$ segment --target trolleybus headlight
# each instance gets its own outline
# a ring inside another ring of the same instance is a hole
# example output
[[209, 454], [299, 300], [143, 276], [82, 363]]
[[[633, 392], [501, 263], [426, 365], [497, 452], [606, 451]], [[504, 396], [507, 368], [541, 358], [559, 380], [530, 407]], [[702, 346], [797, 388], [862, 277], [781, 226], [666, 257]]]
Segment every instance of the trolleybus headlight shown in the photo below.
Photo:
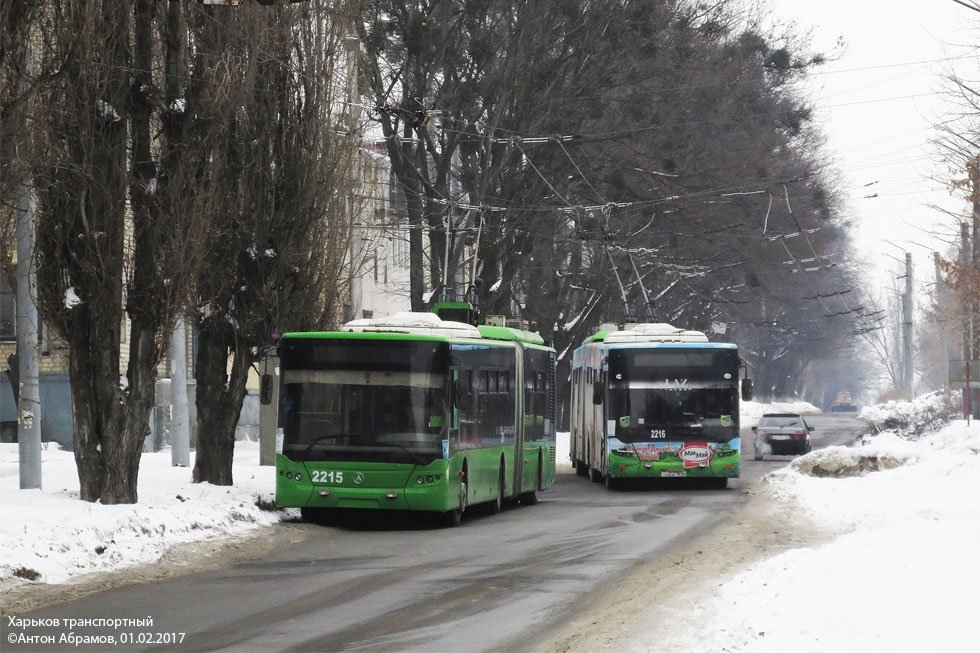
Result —
[[427, 483], [433, 483], [434, 481], [434, 479], [432, 475], [428, 475], [425, 479]]
[[417, 477], [416, 482], [421, 485], [422, 483], [423, 485], [424, 481], [423, 477], [419, 476], [421, 477]]
[[300, 473], [296, 473], [294, 476], [294, 480], [296, 480], [298, 481], [302, 479], [302, 475]]
[[288, 471], [285, 473], [285, 477], [288, 479], [292, 479], [293, 477], [293, 476], [292, 472]]

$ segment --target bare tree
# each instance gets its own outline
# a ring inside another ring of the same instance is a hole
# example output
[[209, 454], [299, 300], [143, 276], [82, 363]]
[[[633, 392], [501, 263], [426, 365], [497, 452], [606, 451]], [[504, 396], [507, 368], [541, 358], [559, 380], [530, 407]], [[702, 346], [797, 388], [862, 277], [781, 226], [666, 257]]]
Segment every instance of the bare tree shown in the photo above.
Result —
[[220, 61], [218, 69], [238, 91], [234, 109], [216, 118], [212, 128], [222, 130], [223, 144], [203, 170], [209, 196], [220, 200], [211, 205], [212, 227], [204, 265], [197, 280], [199, 344], [197, 366], [198, 441], [194, 481], [232, 484], [232, 455], [237, 421], [244, 400], [249, 370], [283, 329], [316, 328], [333, 319], [338, 301], [338, 281], [347, 258], [356, 203], [359, 133], [347, 112], [344, 73], [344, 37], [349, 34], [349, 17], [342, 4], [313, 1], [301, 8], [267, 9], [243, 6], [233, 16], [215, 20], [210, 10], [204, 10], [195, 26], [195, 40], [202, 45], [201, 64], [214, 68], [213, 59]]
[[[421, 307], [421, 291], [452, 280], [462, 247], [479, 247], [474, 275], [485, 279], [477, 294], [486, 312], [516, 313], [532, 320], [568, 362], [568, 351], [601, 321], [664, 320], [699, 329], [723, 321], [779, 392], [798, 392], [809, 360], [831, 350], [866, 317], [863, 308], [845, 297], [857, 288], [847, 236], [839, 224], [836, 184], [820, 154], [820, 137], [809, 125], [810, 109], [794, 94], [791, 83], [820, 61], [796, 35], [766, 27], [766, 20], [742, 18], [731, 3], [516, 2], [497, 4], [394, 0], [374, 4], [361, 33], [371, 70], [371, 85], [392, 166], [405, 194], [412, 239], [413, 308]], [[429, 231], [430, 270], [423, 268], [422, 236]], [[457, 178], [462, 192], [453, 193], [451, 179]], [[444, 248], [451, 254], [439, 270]]]
[[[156, 370], [174, 314], [193, 275], [201, 240], [192, 215], [184, 215], [170, 199], [187, 196], [189, 188], [171, 179], [161, 193], [159, 151], [152, 138], [163, 119], [155, 54], [159, 51], [157, 3], [150, 0], [104, 0], [98, 3], [50, 3], [45, 7], [41, 28], [44, 58], [62, 62], [59, 73], [39, 91], [45, 109], [35, 115], [37, 147], [34, 157], [34, 174], [39, 192], [38, 257], [40, 303], [48, 322], [70, 347], [69, 372], [73, 403], [74, 448], [83, 500], [107, 503], [136, 502], [139, 460], [153, 402]], [[123, 367], [123, 349], [129, 352]]]

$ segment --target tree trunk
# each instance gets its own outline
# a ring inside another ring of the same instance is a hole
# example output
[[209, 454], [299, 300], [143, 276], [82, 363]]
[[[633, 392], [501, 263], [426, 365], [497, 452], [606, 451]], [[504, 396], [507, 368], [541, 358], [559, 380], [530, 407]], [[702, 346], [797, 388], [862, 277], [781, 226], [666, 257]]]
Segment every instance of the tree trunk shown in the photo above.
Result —
[[207, 330], [201, 330], [199, 339], [196, 398], [198, 431], [196, 458], [193, 474], [193, 482], [208, 482], [215, 485], [233, 485], [232, 463], [235, 440], [235, 431], [246, 392], [245, 384], [249, 367], [253, 361], [246, 350], [235, 352], [230, 378], [226, 372], [228, 361], [229, 348], [221, 337]]
[[79, 475], [81, 500], [94, 502], [103, 498], [107, 470], [114, 447], [110, 443], [121, 436], [118, 407], [126, 400], [120, 395], [117, 350], [111, 343], [113, 334], [106, 334], [93, 319], [92, 314], [99, 310], [84, 303], [76, 306], [70, 345], [69, 376], [73, 403], [74, 431], [74, 451]]
[[79, 305], [74, 310], [76, 314], [73, 321], [74, 328], [71, 333], [71, 348], [69, 360], [69, 374], [73, 411], [73, 447], [80, 486], [80, 498], [84, 501], [93, 502], [98, 500], [101, 495], [105, 473], [101, 450], [100, 421], [97, 416], [102, 412], [96, 404], [98, 394], [92, 367], [89, 361], [87, 322], [85, 313], [90, 309], [84, 305]]
[[[91, 340], [91, 346], [112, 343], [112, 347], [100, 348], [95, 352], [96, 372], [93, 376], [95, 436], [98, 440], [96, 455], [104, 467], [101, 473], [102, 486], [98, 498], [103, 504], [134, 503], [138, 500], [137, 485], [140, 459], [144, 441], [149, 433], [149, 417], [154, 401], [156, 370], [159, 354], [154, 335], [159, 330], [160, 313], [151, 298], [152, 282], [156, 274], [154, 256], [147, 232], [152, 222], [142, 189], [155, 172], [150, 147], [149, 108], [141, 96], [133, 105], [131, 131], [133, 180], [132, 205], [136, 254], [134, 258], [132, 284], [129, 289], [130, 321], [130, 345], [128, 367], [124, 385], [119, 374], [119, 340], [115, 323], [102, 319], [92, 332], [102, 337]], [[152, 4], [146, 0], [141, 0], [134, 8], [136, 65], [145, 79], [152, 64], [151, 35]], [[120, 315], [121, 292], [118, 287], [102, 297], [116, 309], [110, 315]], [[76, 383], [72, 378], [73, 392]]]
[[[49, 222], [53, 222], [60, 209], [81, 215], [81, 223], [71, 225], [80, 235], [66, 242], [67, 258], [53, 262], [66, 268], [81, 302], [69, 309], [66, 326], [70, 350], [69, 371], [74, 413], [74, 448], [80, 481], [81, 499], [91, 502], [131, 503], [136, 501], [135, 485], [119, 492], [117, 480], [107, 495], [105, 486], [109, 466], [124, 464], [119, 457], [120, 441], [133, 436], [122, 431], [122, 415], [127, 399], [120, 389], [120, 317], [122, 313], [122, 288], [127, 170], [127, 122], [114, 112], [122, 112], [128, 87], [128, 75], [117, 72], [105, 73], [105, 78], [96, 80], [87, 76], [91, 71], [80, 62], [74, 62], [72, 73], [84, 91], [80, 96], [100, 98], [102, 112], [81, 123], [70, 153], [85, 169], [86, 176], [77, 192], [63, 198], [54, 195]], [[111, 66], [127, 65], [129, 19], [126, 2], [118, 1], [111, 7], [116, 13], [98, 23], [98, 33], [105, 36], [104, 61]], [[127, 471], [116, 469], [113, 479]]]

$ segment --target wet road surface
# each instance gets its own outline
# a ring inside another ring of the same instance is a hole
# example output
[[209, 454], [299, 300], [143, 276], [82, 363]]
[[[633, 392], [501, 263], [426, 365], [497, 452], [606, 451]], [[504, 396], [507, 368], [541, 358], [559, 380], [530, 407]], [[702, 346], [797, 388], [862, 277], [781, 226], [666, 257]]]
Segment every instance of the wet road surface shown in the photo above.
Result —
[[[540, 494], [538, 505], [512, 507], [495, 516], [466, 513], [461, 527], [453, 529], [406, 520], [379, 519], [377, 515], [325, 525], [285, 524], [281, 528], [308, 529], [309, 540], [254, 560], [223, 569], [112, 590], [18, 616], [33, 618], [152, 618], [152, 633], [184, 633], [180, 644], [113, 646], [110, 650], [226, 651], [459, 651], [524, 650], [544, 632], [553, 633], [571, 615], [584, 608], [592, 592], [613, 587], [639, 565], [652, 560], [713, 527], [746, 501], [745, 485], [791, 460], [790, 456], [775, 456], [759, 462], [751, 460], [751, 432], [743, 436], [743, 476], [722, 490], [693, 487], [683, 481], [630, 487], [616, 492], [577, 476], [563, 466], [554, 487]], [[829, 414], [807, 417], [816, 428], [811, 437], [815, 448], [852, 441], [864, 428], [854, 417]], [[4, 650], [109, 650], [106, 646], [9, 646], [5, 640]], [[105, 629], [76, 629], [78, 633], [113, 632]]]

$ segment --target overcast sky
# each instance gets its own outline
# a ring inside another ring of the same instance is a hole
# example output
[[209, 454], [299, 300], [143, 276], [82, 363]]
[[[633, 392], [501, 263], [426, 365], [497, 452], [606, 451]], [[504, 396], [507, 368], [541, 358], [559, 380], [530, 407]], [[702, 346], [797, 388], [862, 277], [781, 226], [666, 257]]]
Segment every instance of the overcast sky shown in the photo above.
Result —
[[[903, 258], [901, 247], [913, 252], [918, 285], [934, 281], [931, 253], [912, 240], [945, 252], [945, 246], [929, 233], [937, 234], [949, 242], [955, 239], [955, 221], [929, 206], [936, 203], [951, 211], [964, 212], [968, 206], [963, 198], [951, 196], [948, 186], [929, 177], [943, 177], [947, 174], [938, 162], [937, 149], [929, 142], [938, 135], [932, 125], [953, 109], [942, 95], [943, 77], [951, 64], [943, 61], [950, 57], [959, 70], [966, 70], [977, 61], [968, 56], [974, 44], [980, 45], [980, 14], [949, 0], [770, 0], [775, 18], [781, 22], [795, 22], [801, 31], [812, 30], [813, 47], [836, 58], [813, 75], [810, 97], [817, 109], [817, 118], [846, 183], [849, 212], [858, 225], [858, 244], [870, 253], [868, 263], [874, 269], [890, 271], [899, 265], [887, 255]], [[886, 238], [900, 247], [894, 247], [882, 242]]]

